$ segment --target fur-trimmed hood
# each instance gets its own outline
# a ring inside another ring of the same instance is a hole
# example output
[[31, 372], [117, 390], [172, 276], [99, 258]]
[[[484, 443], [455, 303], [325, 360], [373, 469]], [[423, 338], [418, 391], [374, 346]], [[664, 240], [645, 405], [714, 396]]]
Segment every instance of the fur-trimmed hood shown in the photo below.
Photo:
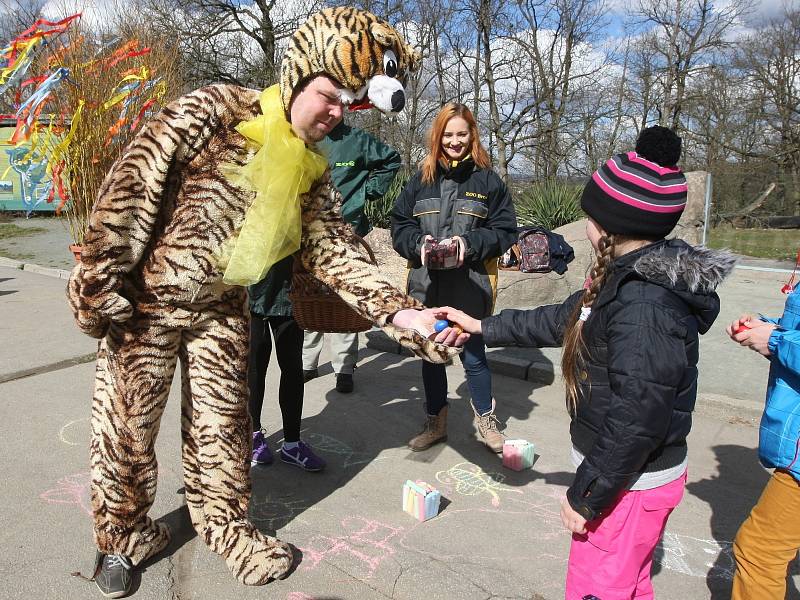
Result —
[[732, 271], [737, 261], [737, 257], [728, 251], [691, 246], [682, 240], [677, 239], [659, 242], [644, 249], [651, 249], [639, 255], [632, 264], [633, 270], [645, 280], [671, 290], [689, 306], [697, 318], [700, 332], [705, 333], [711, 326], [719, 313], [719, 299], [715, 290]]
[[712, 293], [732, 271], [737, 261], [736, 255], [724, 250], [716, 250], [700, 247], [694, 247], [681, 240], [671, 240], [637, 258], [633, 266], [634, 270], [645, 279], [676, 291], [687, 291], [693, 293]]
[[632, 278], [643, 280], [670, 290], [687, 304], [697, 318], [700, 332], [705, 333], [713, 323], [719, 311], [719, 299], [715, 290], [732, 271], [737, 260], [736, 256], [727, 251], [692, 246], [678, 239], [654, 242], [615, 260], [613, 274], [596, 301], [595, 306], [611, 300], [616, 294], [618, 288], [623, 282]]

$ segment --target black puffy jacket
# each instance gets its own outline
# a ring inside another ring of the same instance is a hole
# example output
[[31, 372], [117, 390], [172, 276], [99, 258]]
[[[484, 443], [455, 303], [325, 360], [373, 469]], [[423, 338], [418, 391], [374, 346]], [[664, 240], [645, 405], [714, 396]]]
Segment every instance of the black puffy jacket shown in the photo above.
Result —
[[[590, 521], [603, 515], [623, 490], [631, 486], [642, 472], [659, 471], [680, 465], [687, 456], [686, 439], [690, 430], [697, 389], [698, 336], [708, 330], [719, 313], [719, 299], [714, 290], [734, 266], [735, 259], [728, 253], [692, 247], [680, 240], [661, 240], [618, 258], [596, 299], [582, 334], [588, 350], [587, 362], [578, 375], [580, 399], [570, 427], [572, 443], [585, 457], [566, 496], [572, 507]], [[506, 310], [481, 322], [486, 346], [561, 346], [567, 322], [583, 293], [578, 291], [560, 305], [543, 306], [529, 311]]]
[[[470, 157], [450, 167], [439, 166], [435, 181], [423, 184], [420, 171], [410, 180], [396, 201], [392, 216], [392, 239], [395, 250], [409, 261], [408, 293], [428, 306], [451, 306], [461, 309], [477, 319], [492, 314], [497, 273], [497, 260], [516, 240], [516, 216], [510, 194], [504, 183], [493, 170], [478, 168]], [[438, 239], [460, 236], [466, 241], [465, 263], [460, 268], [445, 270], [429, 270], [420, 263], [420, 251], [425, 234]]]

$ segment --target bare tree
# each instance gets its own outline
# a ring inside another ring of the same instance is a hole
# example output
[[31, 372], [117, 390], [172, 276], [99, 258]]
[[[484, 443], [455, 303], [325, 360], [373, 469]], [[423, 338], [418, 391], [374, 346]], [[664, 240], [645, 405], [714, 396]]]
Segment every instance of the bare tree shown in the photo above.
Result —
[[214, 82], [223, 82], [258, 88], [267, 86], [277, 81], [283, 44], [306, 18], [321, 6], [320, 0], [303, 0], [290, 3], [280, 3], [275, 0], [256, 0], [246, 3], [235, 0], [139, 0], [142, 10], [162, 35], [177, 40], [185, 65], [184, 69], [192, 87]]
[[571, 105], [577, 87], [592, 80], [608, 66], [608, 56], [591, 56], [590, 44], [597, 39], [604, 9], [602, 0], [518, 0], [520, 20], [514, 40], [525, 59], [522, 63], [531, 65], [527, 77], [527, 100], [514, 117], [520, 125], [529, 123], [526, 145], [533, 150], [532, 158], [538, 177], [555, 177], [564, 163], [567, 152], [565, 145], [565, 129], [574, 116]]
[[741, 44], [736, 55], [736, 65], [745, 72], [754, 90], [764, 95], [763, 114], [765, 125], [767, 155], [778, 164], [791, 185], [791, 209], [794, 215], [800, 215], [800, 10], [787, 8], [783, 16], [758, 30]]
[[4, 43], [14, 38], [21, 32], [30, 27], [33, 22], [41, 17], [43, 7], [46, 3], [46, 0], [0, 0], [0, 38]]
[[725, 35], [751, 7], [750, 0], [731, 0], [726, 3], [715, 3], [711, 0], [640, 0], [634, 13], [642, 23], [653, 27], [652, 35], [648, 37], [648, 45], [657, 59], [660, 103], [656, 108], [659, 123], [677, 130], [687, 97], [687, 87], [690, 76], [711, 63], [715, 53], [730, 48], [730, 42]]

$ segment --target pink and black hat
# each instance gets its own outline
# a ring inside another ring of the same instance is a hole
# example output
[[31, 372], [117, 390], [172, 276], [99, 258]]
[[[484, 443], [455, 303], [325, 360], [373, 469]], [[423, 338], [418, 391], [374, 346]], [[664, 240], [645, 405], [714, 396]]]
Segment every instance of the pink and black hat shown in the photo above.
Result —
[[582, 209], [600, 225], [606, 232], [650, 239], [655, 239], [666, 236], [676, 225], [686, 205], [687, 199], [687, 185], [685, 177], [676, 165], [680, 156], [681, 140], [675, 133], [664, 127], [655, 126], [643, 130], [637, 142], [636, 151], [613, 156], [599, 169], [594, 173], [584, 189], [581, 204]]

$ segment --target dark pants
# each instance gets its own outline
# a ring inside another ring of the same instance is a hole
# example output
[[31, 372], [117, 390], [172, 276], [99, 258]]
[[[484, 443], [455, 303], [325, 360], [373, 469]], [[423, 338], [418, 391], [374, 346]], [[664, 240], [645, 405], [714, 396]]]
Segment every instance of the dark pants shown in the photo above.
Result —
[[[465, 345], [460, 357], [465, 370], [466, 378], [472, 399], [472, 403], [478, 414], [486, 414], [492, 410], [492, 384], [491, 373], [487, 363], [483, 338], [479, 335], [472, 335]], [[423, 360], [422, 365], [422, 374], [426, 400], [426, 409], [428, 415], [437, 415], [447, 403], [447, 386], [446, 367], [442, 364], [433, 364]]]
[[271, 328], [275, 343], [276, 356], [281, 371], [278, 398], [282, 415], [284, 440], [289, 443], [299, 441], [303, 402], [302, 346], [303, 342], [303, 332], [292, 317], [273, 316], [269, 317], [261, 317], [251, 314], [249, 340], [248, 378], [249, 394], [249, 410], [252, 420], [253, 432], [262, 429], [261, 418], [265, 388], [265, 379], [272, 348], [269, 330]]

